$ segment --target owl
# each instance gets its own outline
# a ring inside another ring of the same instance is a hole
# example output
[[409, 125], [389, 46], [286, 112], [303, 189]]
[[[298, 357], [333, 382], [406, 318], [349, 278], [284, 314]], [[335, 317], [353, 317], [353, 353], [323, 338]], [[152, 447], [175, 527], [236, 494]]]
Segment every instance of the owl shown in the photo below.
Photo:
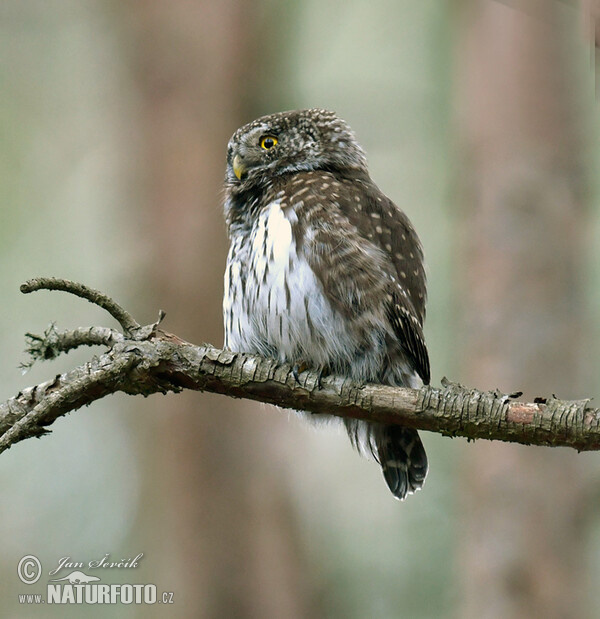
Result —
[[[425, 314], [426, 284], [421, 244], [407, 216], [371, 181], [364, 153], [349, 126], [334, 113], [320, 108], [266, 115], [236, 130], [228, 144], [224, 209], [230, 243], [224, 279], [224, 318], [225, 346], [232, 351], [257, 354], [300, 367], [346, 376], [359, 383], [373, 382], [396, 386], [417, 387], [430, 381], [429, 360], [422, 329]], [[400, 500], [422, 487], [428, 468], [426, 454], [416, 429], [350, 419], [343, 420], [353, 446], [380, 463], [388, 488]]]

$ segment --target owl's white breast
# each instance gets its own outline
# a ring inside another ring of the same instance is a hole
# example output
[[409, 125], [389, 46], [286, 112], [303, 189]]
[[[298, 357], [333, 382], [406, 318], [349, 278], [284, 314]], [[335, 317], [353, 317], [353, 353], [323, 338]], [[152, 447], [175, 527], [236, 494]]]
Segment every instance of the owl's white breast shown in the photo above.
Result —
[[[302, 360], [315, 366], [329, 364], [335, 359], [344, 359], [353, 354], [357, 344], [343, 327], [344, 323], [331, 307], [316, 276], [304, 256], [303, 247], [297, 247], [293, 227], [298, 222], [295, 208], [288, 206], [283, 207], [279, 199], [264, 207], [247, 235], [233, 237], [225, 280], [224, 314], [225, 320], [226, 344], [230, 349], [276, 357], [282, 361], [294, 362]], [[312, 236], [309, 229], [303, 236], [305, 242]], [[241, 286], [242, 270], [246, 276], [246, 284]]]
[[260, 215], [250, 237], [251, 246], [250, 259], [250, 267], [256, 281], [261, 290], [261, 294], [274, 288], [273, 293], [283, 290], [286, 279], [290, 273], [290, 262], [296, 260], [297, 252], [292, 232], [292, 223], [298, 222], [295, 213], [292, 209], [288, 209], [285, 215], [282, 209], [280, 201], [275, 201], [266, 207]]

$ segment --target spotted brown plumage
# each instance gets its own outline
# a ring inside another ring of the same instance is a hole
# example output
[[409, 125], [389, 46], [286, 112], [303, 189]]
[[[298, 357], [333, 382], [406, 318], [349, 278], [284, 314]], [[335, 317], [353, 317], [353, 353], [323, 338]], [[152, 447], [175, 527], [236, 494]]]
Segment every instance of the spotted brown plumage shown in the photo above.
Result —
[[[408, 217], [370, 180], [365, 156], [348, 125], [331, 111], [312, 109], [275, 114], [257, 119], [236, 131], [228, 144], [225, 209], [230, 245], [225, 275], [224, 315], [225, 345], [232, 350], [253, 353], [350, 377], [354, 380], [410, 387], [429, 382], [430, 368], [422, 328], [425, 315], [426, 283], [421, 245]], [[422, 486], [427, 473], [427, 458], [418, 434], [414, 429], [344, 419], [351, 441], [361, 451], [371, 453], [381, 465], [385, 480], [395, 497], [402, 499]]]

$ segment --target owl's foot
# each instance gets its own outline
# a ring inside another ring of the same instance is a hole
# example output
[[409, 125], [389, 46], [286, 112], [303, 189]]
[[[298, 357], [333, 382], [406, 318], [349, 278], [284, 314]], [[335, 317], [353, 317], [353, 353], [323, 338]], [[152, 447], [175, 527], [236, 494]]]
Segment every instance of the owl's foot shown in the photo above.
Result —
[[309, 365], [303, 361], [295, 363], [292, 367], [292, 373], [297, 384], [301, 385], [302, 384], [299, 378], [299, 374], [309, 369]]
[[320, 391], [323, 388], [322, 379], [330, 374], [330, 369], [328, 365], [324, 364], [318, 368], [317, 386]]
[[[313, 368], [309, 364], [304, 361], [299, 361], [292, 366], [292, 373], [297, 384], [305, 386], [300, 380], [299, 375], [303, 372]], [[322, 379], [330, 374], [330, 370], [328, 365], [324, 364], [316, 368], [317, 374], [317, 387], [320, 391], [323, 388]]]

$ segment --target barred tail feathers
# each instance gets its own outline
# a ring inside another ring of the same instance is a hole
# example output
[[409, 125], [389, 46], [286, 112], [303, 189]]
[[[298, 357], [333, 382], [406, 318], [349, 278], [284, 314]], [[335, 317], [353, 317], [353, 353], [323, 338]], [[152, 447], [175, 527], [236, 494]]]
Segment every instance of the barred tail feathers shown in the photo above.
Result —
[[402, 500], [422, 487], [428, 472], [428, 463], [426, 453], [417, 431], [411, 428], [393, 425], [373, 424], [361, 420], [343, 419], [352, 444], [357, 450], [365, 455], [373, 457], [381, 466], [385, 480], [390, 490], [395, 497]]
[[422, 487], [428, 472], [428, 465], [427, 456], [417, 431], [411, 428], [406, 428], [399, 426], [381, 426], [377, 432], [376, 441], [379, 462], [382, 468], [383, 475], [390, 490], [395, 497], [402, 500]]

